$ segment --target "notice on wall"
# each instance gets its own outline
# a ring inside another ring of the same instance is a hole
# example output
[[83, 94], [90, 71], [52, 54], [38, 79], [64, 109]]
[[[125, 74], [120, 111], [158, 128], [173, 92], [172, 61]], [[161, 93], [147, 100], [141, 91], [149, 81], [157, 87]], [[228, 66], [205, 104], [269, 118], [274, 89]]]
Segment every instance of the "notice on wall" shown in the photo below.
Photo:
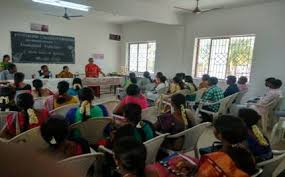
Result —
[[72, 37], [59, 36], [51, 35], [46, 35], [30, 33], [16, 32], [11, 32], [11, 43], [13, 62], [18, 63], [35, 63], [58, 64], [62, 63], [71, 64], [75, 64], [75, 39]]
[[104, 54], [102, 53], [95, 53], [94, 55], [93, 53], [93, 58], [96, 60], [104, 60]]

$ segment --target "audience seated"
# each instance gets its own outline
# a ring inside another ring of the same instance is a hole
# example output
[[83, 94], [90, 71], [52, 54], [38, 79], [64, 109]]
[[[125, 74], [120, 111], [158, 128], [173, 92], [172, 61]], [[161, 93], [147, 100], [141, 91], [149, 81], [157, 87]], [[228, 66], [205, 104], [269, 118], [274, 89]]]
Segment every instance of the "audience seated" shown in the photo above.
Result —
[[0, 79], [1, 81], [12, 80], [14, 79], [14, 75], [17, 71], [17, 68], [15, 64], [12, 63], [8, 64], [7, 69], [8, 70], [5, 70], [1, 72], [0, 73]]
[[[27, 93], [23, 93], [19, 95], [18, 94], [16, 101], [17, 107], [19, 108], [19, 112], [17, 113], [18, 123], [15, 119], [15, 115], [12, 113], [7, 116], [6, 121], [7, 123], [5, 128], [2, 132], [1, 137], [7, 138], [11, 138], [32, 128], [39, 126], [48, 118], [49, 114], [47, 110], [43, 109], [39, 110], [35, 110], [33, 107], [34, 103], [33, 97], [31, 94]], [[19, 129], [16, 128], [18, 127]]]
[[58, 93], [59, 94], [55, 95], [54, 103], [54, 107], [55, 109], [62, 106], [70, 104], [76, 104], [78, 103], [78, 99], [76, 97], [68, 95], [67, 92], [69, 88], [69, 83], [65, 81], [60, 81], [62, 82], [59, 82], [57, 87], [58, 89]]
[[147, 141], [155, 137], [155, 132], [152, 124], [146, 120], [142, 120], [142, 119], [141, 115], [142, 111], [141, 107], [138, 105], [133, 103], [129, 103], [124, 106], [123, 111], [123, 115], [126, 119], [127, 120], [121, 127], [117, 128], [114, 135], [114, 140], [119, 139], [123, 137], [130, 136], [134, 137], [137, 140], [143, 142]]
[[73, 108], [67, 113], [66, 118], [68, 120], [69, 124], [73, 124], [79, 122], [83, 122], [89, 119], [92, 119], [98, 117], [104, 117], [104, 115], [102, 109], [98, 106], [94, 106], [93, 107], [92, 102], [94, 99], [94, 94], [92, 89], [87, 87], [80, 89], [78, 95], [80, 102], [80, 106], [77, 108]]
[[146, 93], [144, 92], [152, 89], [150, 86], [151, 83], [153, 82], [149, 72], [147, 71], [146, 70], [143, 74], [143, 78], [139, 80], [138, 85], [142, 92], [142, 93]]
[[190, 93], [193, 93], [197, 91], [198, 90], [196, 85], [194, 84], [192, 76], [188, 75], [186, 76], [185, 77], [185, 82], [186, 88], [190, 90]]
[[79, 91], [83, 86], [82, 84], [82, 80], [79, 78], [74, 78], [72, 83], [72, 87], [70, 88], [69, 89], [67, 93], [69, 94], [67, 95], [73, 96], [77, 96]]
[[181, 90], [185, 89], [185, 85], [183, 81], [182, 82], [181, 78], [176, 76], [176, 77], [173, 78], [173, 81], [170, 85], [169, 92], [167, 93], [172, 94], [173, 94]]
[[[218, 79], [215, 77], [211, 77], [208, 82], [208, 86], [209, 86], [208, 90], [206, 91], [205, 92], [201, 99], [202, 99], [203, 102], [207, 102], [212, 103], [217, 102], [224, 98], [223, 90], [217, 86], [218, 82]], [[219, 110], [220, 104], [214, 104], [216, 105], [204, 106], [202, 107], [204, 108], [202, 109], [211, 111], [216, 112]], [[202, 117], [203, 121], [211, 121], [211, 119], [208, 114], [204, 113], [201, 112]]]
[[264, 135], [257, 125], [258, 121], [260, 121], [261, 117], [259, 116], [257, 112], [252, 109], [251, 109], [244, 108], [239, 110], [239, 114], [238, 116], [245, 122], [247, 126], [247, 130], [248, 134], [246, 144], [248, 148], [255, 157], [256, 162], [259, 162], [271, 159], [273, 156], [272, 152], [268, 138]]
[[256, 168], [254, 159], [251, 153], [244, 147], [242, 143], [247, 137], [246, 126], [241, 119], [231, 116], [220, 116], [214, 123], [214, 133], [217, 139], [221, 140], [223, 146], [221, 150], [217, 152], [213, 152], [202, 156], [198, 163], [194, 160], [186, 155], [178, 155], [173, 157], [173, 155], [164, 160], [159, 163], [154, 164], [147, 167], [147, 172], [152, 175], [157, 174], [151, 177], [164, 177], [169, 175], [178, 174], [186, 177], [190, 176], [201, 177], [219, 177], [223, 176], [232, 177], [248, 177], [256, 172]]
[[127, 92], [127, 96], [123, 98], [117, 107], [115, 108], [114, 113], [120, 115], [124, 114], [123, 113], [123, 108], [126, 104], [130, 103], [134, 103], [140, 105], [141, 109], [144, 109], [148, 107], [148, 103], [146, 97], [143, 95], [142, 95], [138, 86], [134, 84], [130, 84], [132, 85], [129, 85], [126, 91]]
[[63, 66], [63, 70], [58, 74], [55, 76], [58, 78], [73, 78], [74, 75], [70, 72], [69, 71], [69, 67], [67, 66]]
[[146, 177], [145, 168], [146, 155], [147, 153], [145, 146], [141, 143], [130, 137], [120, 139], [115, 143], [114, 148], [114, 158], [118, 171], [121, 174], [117, 176], [126, 177]]
[[154, 83], [155, 81], [156, 85], [160, 84], [158, 83], [158, 79], [159, 79], [163, 76], [164, 76], [162, 72], [157, 72], [155, 78]]
[[248, 87], [247, 84], [248, 80], [247, 77], [243, 76], [241, 76], [238, 80], [238, 87], [240, 92], [244, 92], [248, 91]]
[[132, 73], [129, 73], [129, 78], [127, 81], [126, 79], [123, 85], [123, 88], [127, 89], [129, 85], [133, 84], [137, 84], [137, 80], [136, 75], [134, 72], [130, 72]]
[[186, 74], [184, 73], [176, 73], [176, 76], [174, 76], [180, 78], [184, 83], [185, 81]]
[[45, 79], [52, 78], [52, 74], [49, 70], [48, 66], [46, 65], [42, 65], [41, 68], [42, 69], [38, 71], [38, 73], [39, 77]]
[[12, 85], [15, 89], [17, 91], [23, 91], [25, 90], [30, 91], [32, 90], [31, 85], [27, 84], [24, 83], [24, 81], [25, 75], [23, 73], [19, 72], [18, 72], [14, 74], [14, 84]]
[[0, 62], [0, 72], [6, 70], [7, 70], [7, 68], [10, 63], [11, 58], [10, 57], [9, 55], [4, 55], [3, 58], [2, 62]]
[[45, 97], [52, 95], [54, 94], [48, 89], [47, 88], [43, 88], [43, 84], [42, 80], [38, 79], [34, 79], [32, 83], [34, 88], [36, 89], [32, 90], [32, 94], [34, 98]]
[[49, 145], [48, 153], [49, 152], [54, 157], [59, 160], [78, 155], [81, 155], [86, 153], [90, 153], [90, 149], [89, 145], [87, 141], [81, 138], [73, 138], [69, 136], [69, 134], [68, 123], [60, 116], [52, 116], [43, 123], [40, 128], [42, 137]]
[[211, 77], [207, 74], [205, 74], [202, 76], [202, 80], [200, 84], [199, 85], [199, 89], [208, 88], [208, 81], [210, 78]]
[[0, 87], [0, 111], [4, 111], [2, 112], [9, 111], [17, 111], [18, 109], [15, 103], [14, 99], [15, 93], [14, 89], [12, 89], [9, 87]]
[[158, 90], [159, 91], [163, 89], [165, 89], [166, 92], [167, 86], [166, 81], [166, 77], [164, 76], [159, 77], [161, 78], [157, 78], [157, 84], [154, 90], [155, 91], [149, 91], [146, 93], [147, 97], [148, 98], [152, 100], [156, 100], [159, 96]]
[[236, 83], [236, 77], [234, 76], [228, 76], [227, 79], [227, 85], [229, 85], [225, 91], [224, 92], [224, 97], [226, 97], [234, 94], [239, 92], [239, 89], [237, 84]]

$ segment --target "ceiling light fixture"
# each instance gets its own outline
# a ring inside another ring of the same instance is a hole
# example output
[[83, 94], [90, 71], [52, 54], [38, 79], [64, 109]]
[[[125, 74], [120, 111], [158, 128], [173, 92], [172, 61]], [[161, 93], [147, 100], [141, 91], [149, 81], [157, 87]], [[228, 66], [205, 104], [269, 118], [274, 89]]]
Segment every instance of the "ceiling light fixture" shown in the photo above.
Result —
[[75, 3], [59, 0], [33, 0], [33, 2], [35, 2], [45, 4], [61, 7], [72, 9], [84, 11], [90, 11], [88, 10], [92, 7], [89, 6]]

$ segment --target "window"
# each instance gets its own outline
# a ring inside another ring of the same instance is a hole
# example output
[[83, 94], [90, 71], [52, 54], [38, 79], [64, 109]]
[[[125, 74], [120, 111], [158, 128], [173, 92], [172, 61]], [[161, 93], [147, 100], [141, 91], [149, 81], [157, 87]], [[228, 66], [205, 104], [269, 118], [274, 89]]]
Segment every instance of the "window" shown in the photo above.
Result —
[[128, 54], [129, 52], [128, 59], [128, 65], [129, 71], [136, 72], [142, 72], [149, 71], [150, 73], [154, 73], [155, 58], [156, 48], [156, 43], [154, 42], [140, 42], [138, 43], [129, 43], [128, 48]]
[[195, 76], [196, 77], [202, 77], [203, 74], [208, 74], [212, 76], [216, 77], [220, 79], [225, 79], [229, 75], [235, 75], [236, 77], [245, 76], [249, 78], [250, 74], [252, 61], [255, 38], [255, 36], [251, 35], [249, 36], [235, 36], [231, 37], [209, 38], [198, 38], [195, 46], [196, 48]]

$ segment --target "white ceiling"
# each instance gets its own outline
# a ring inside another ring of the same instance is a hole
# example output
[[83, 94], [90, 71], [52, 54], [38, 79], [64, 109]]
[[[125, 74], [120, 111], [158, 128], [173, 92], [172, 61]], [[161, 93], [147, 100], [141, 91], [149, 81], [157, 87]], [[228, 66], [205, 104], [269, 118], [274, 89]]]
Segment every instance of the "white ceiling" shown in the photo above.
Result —
[[[90, 17], [113, 23], [117, 23], [120, 24], [135, 21], [149, 21], [161, 23], [172, 24], [178, 24], [182, 22], [181, 13], [182, 11], [177, 13], [177, 9], [173, 8], [176, 6], [189, 9], [194, 9], [196, 5], [196, 0], [66, 0], [70, 1], [89, 5], [93, 7], [91, 11], [87, 14], [83, 12], [78, 11], [70, 10], [70, 13], [74, 15], [82, 14]], [[53, 13], [59, 15], [63, 15], [63, 9], [61, 8], [35, 3], [30, 0], [0, 0], [0, 6], [5, 7], [24, 8], [37, 11], [40, 13]], [[276, 0], [200, 0], [200, 5], [201, 9], [207, 9], [219, 7], [228, 8], [232, 8], [274, 1]]]

